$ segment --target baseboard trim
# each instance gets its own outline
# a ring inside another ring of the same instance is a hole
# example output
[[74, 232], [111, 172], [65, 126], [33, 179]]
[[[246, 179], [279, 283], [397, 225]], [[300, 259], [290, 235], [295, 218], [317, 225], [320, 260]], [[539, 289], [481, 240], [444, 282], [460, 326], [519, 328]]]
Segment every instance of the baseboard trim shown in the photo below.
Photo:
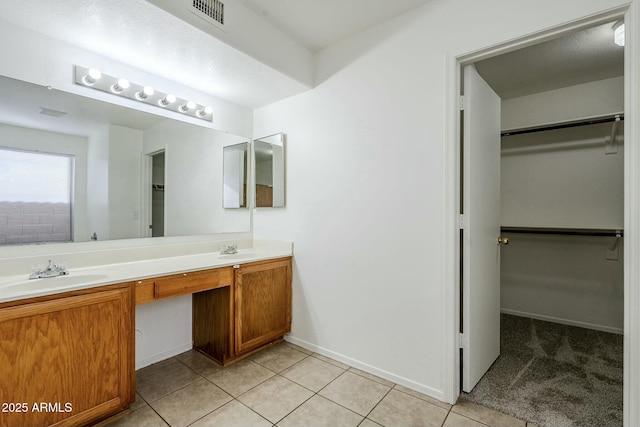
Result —
[[293, 336], [288, 335], [283, 338], [288, 342], [345, 364], [371, 374], [418, 392], [445, 403], [445, 395], [443, 391], [428, 386], [394, 374], [333, 351], [300, 339]]
[[192, 343], [185, 343], [180, 345], [159, 353], [147, 358], [141, 360], [137, 360], [135, 364], [135, 369], [138, 370], [145, 367], [177, 355], [192, 349], [193, 345]]
[[525, 317], [545, 321], [562, 324], [590, 329], [623, 335], [624, 329], [607, 326], [577, 321], [532, 313], [507, 309], [504, 308], [499, 311], [502, 313], [521, 317]]

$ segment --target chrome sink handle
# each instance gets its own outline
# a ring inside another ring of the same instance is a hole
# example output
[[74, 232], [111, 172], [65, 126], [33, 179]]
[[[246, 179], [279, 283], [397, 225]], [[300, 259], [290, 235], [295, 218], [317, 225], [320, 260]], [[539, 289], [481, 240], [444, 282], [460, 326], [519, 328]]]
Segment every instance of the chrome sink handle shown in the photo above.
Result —
[[69, 273], [66, 266], [66, 263], [52, 263], [50, 259], [47, 266], [43, 269], [35, 269], [28, 278], [33, 279], [55, 277], [64, 275], [68, 275]]
[[222, 255], [234, 254], [237, 253], [237, 244], [232, 244], [228, 245], [222, 245], [222, 249], [220, 253]]

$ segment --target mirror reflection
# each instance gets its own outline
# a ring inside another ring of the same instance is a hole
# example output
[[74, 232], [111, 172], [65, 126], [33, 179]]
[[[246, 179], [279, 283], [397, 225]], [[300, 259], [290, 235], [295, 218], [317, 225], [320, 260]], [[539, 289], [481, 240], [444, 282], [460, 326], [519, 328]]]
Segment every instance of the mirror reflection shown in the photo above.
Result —
[[280, 133], [273, 135], [257, 139], [254, 142], [255, 185], [255, 197], [256, 207], [284, 207], [285, 203], [285, 176], [284, 153], [284, 135]]
[[[70, 191], [71, 215], [66, 215], [69, 231], [66, 238], [49, 238], [42, 235], [64, 229], [63, 219], [53, 217], [54, 208], [49, 186], [36, 185], [38, 196], [34, 198], [34, 191], [13, 185], [10, 195], [1, 190], [10, 180], [28, 181], [0, 163], [0, 205], [6, 205], [0, 213], [0, 220], [12, 226], [0, 229], [0, 244], [5, 245], [44, 241], [77, 241], [120, 239], [157, 236], [177, 236], [250, 231], [250, 214], [248, 210], [227, 210], [222, 208], [223, 190], [223, 148], [249, 142], [247, 138], [184, 122], [0, 76], [0, 150], [37, 153], [70, 158], [73, 164]], [[52, 168], [53, 162], [46, 161], [44, 169]]]
[[247, 198], [248, 154], [249, 142], [223, 147], [223, 171], [224, 175], [223, 200], [223, 208], [247, 208]]

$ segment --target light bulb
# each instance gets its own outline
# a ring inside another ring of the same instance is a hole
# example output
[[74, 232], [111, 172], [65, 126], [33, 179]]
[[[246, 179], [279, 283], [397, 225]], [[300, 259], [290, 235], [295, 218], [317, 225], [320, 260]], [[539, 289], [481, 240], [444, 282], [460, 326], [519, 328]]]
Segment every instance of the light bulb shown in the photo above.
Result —
[[141, 91], [136, 92], [135, 97], [139, 100], [144, 100], [148, 97], [153, 95], [155, 93], [154, 89], [150, 86], [144, 86], [143, 90]]
[[168, 94], [157, 102], [161, 106], [165, 107], [175, 102], [176, 101], [176, 97], [172, 94]]
[[625, 27], [624, 22], [620, 21], [614, 25], [614, 41], [616, 45], [620, 46], [624, 46], [625, 44]]
[[111, 90], [113, 93], [120, 94], [126, 89], [130, 87], [130, 84], [128, 80], [124, 78], [119, 78], [121, 79], [118, 79], [116, 83], [115, 83], [111, 86]]
[[98, 79], [99, 80], [102, 76], [102, 74], [99, 69], [93, 68], [89, 69], [89, 70], [87, 75], [83, 76], [82, 80], [85, 85], [90, 86], [94, 85]]
[[192, 102], [191, 100], [186, 103], [182, 105], [179, 107], [179, 111], [185, 113], [188, 111], [193, 109], [196, 108], [197, 104], [193, 101]]
[[197, 113], [196, 113], [198, 117], [203, 117], [207, 115], [212, 114], [213, 110], [213, 109], [211, 106], [207, 106], [197, 111]]

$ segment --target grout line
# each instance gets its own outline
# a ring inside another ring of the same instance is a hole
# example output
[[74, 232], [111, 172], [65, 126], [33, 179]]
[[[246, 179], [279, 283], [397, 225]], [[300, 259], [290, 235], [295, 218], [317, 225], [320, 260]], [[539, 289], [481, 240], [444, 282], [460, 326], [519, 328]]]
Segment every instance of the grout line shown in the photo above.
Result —
[[267, 419], [262, 415], [245, 404], [241, 401], [236, 398], [234, 398], [235, 401], [244, 406], [252, 412], [256, 414], [267, 421], [268, 422], [273, 425], [277, 424], [275, 423], [274, 423]]
[[391, 387], [385, 394], [374, 406], [365, 416], [365, 419], [368, 419], [368, 417], [377, 407], [387, 396], [393, 389], [393, 387]]
[[[160, 397], [150, 403], [149, 401], [136, 392], [137, 396], [147, 404], [166, 424], [170, 425], [150, 404], [155, 402], [169, 395], [187, 387], [200, 379], [204, 379], [222, 391], [232, 399], [216, 408], [189, 424], [190, 425], [235, 401], [275, 426], [277, 424], [294, 412], [314, 397], [317, 396], [341, 407], [354, 414], [363, 418], [359, 425], [366, 420], [370, 420], [368, 417], [390, 393], [392, 390], [396, 390], [404, 395], [416, 398], [426, 403], [448, 411], [441, 426], [445, 423], [455, 405], [451, 405], [448, 409], [435, 404], [397, 389], [398, 384], [388, 381], [384, 382], [376, 380], [376, 376], [369, 377], [364, 375], [366, 372], [362, 371], [362, 373], [356, 368], [345, 364], [346, 368], [330, 362], [331, 358], [315, 358], [318, 360], [329, 364], [342, 370], [342, 372], [322, 387], [317, 391], [312, 390], [302, 384], [286, 377], [282, 374], [315, 354], [307, 354], [293, 348], [292, 350], [302, 353], [304, 357], [286, 368], [278, 372], [263, 365], [258, 362], [248, 358], [246, 360], [259, 366], [274, 374], [250, 388], [237, 396], [232, 395], [205, 376], [180, 359], [174, 356], [175, 359], [190, 370], [197, 374], [199, 378]], [[240, 397], [268, 381], [277, 376], [283, 378], [311, 392], [311, 396], [298, 405], [281, 418], [275, 423], [273, 423], [238, 399]], [[389, 388], [386, 392], [365, 416], [327, 397], [320, 394], [320, 393], [347, 372], [353, 374]], [[479, 421], [464, 415], [458, 414], [466, 418], [480, 423], [486, 425]]]
[[275, 423], [272, 424], [275, 425], [282, 421], [284, 419], [299, 408], [299, 407], [303, 405], [316, 395], [314, 392], [308, 399], [307, 399], [298, 405], [288, 413], [281, 418]]
[[[474, 418], [461, 414], [457, 413], [458, 412], [453, 412], [455, 415], [460, 416], [467, 419], [483, 425], [484, 426], [491, 427], [491, 425], [487, 424], [486, 423]], [[452, 412], [451, 410], [450, 410], [444, 420], [442, 425], [443, 427], [447, 419]]]
[[[318, 394], [327, 387], [334, 382], [339, 378], [345, 374], [349, 370], [344, 370], [342, 373], [330, 381], [324, 386], [317, 391], [316, 394]], [[330, 399], [329, 399], [327, 400], [332, 400]], [[333, 403], [338, 403], [336, 402], [335, 402]], [[324, 397], [323, 395], [322, 397]]]

